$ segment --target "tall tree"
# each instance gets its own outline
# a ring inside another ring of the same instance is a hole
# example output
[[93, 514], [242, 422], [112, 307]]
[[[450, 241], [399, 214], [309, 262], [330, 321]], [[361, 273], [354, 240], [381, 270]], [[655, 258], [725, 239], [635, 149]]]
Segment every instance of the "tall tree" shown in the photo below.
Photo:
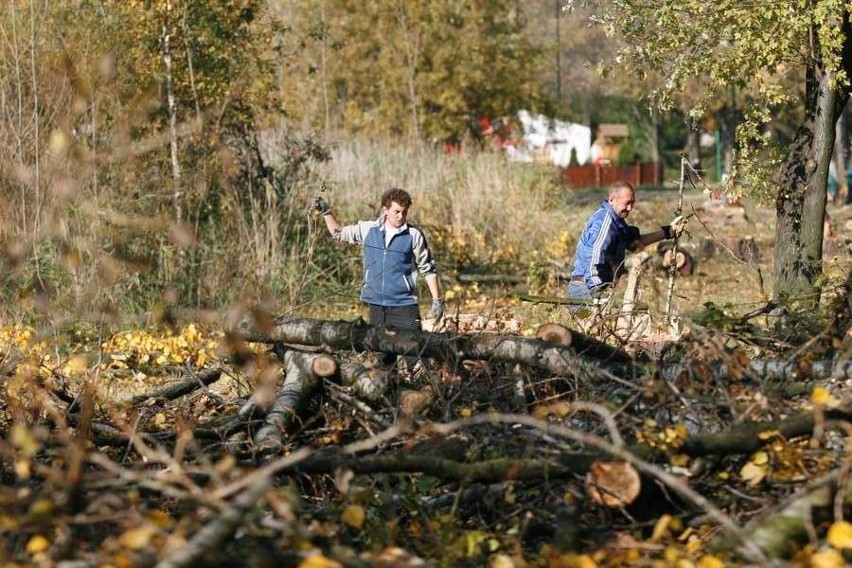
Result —
[[171, 179], [171, 202], [176, 221], [193, 221], [191, 208], [204, 196], [195, 194], [211, 175], [203, 169], [214, 157], [227, 133], [249, 129], [263, 109], [274, 106], [275, 92], [269, 92], [271, 74], [266, 72], [270, 54], [266, 52], [268, 29], [260, 24], [263, 4], [260, 0], [132, 0], [125, 2], [104, 0], [101, 11], [103, 23], [121, 49], [117, 80], [123, 87], [122, 93], [125, 103], [147, 92], [147, 120], [134, 128], [134, 135], [146, 135], [161, 131], [169, 131], [169, 156], [163, 154], [154, 183], [162, 186], [162, 178]]
[[[311, 0], [309, 8], [277, 2], [273, 12], [298, 32], [290, 35], [284, 50], [301, 53], [302, 59], [282, 62], [293, 85], [286, 97], [288, 111], [295, 118], [304, 117], [315, 124], [322, 124], [326, 107], [335, 116], [326, 122], [342, 132], [368, 132], [373, 135], [422, 137], [428, 139], [442, 139], [464, 134], [476, 119], [510, 114], [520, 108], [535, 106], [542, 98], [541, 83], [536, 79], [542, 53], [523, 32], [527, 23], [522, 5], [515, 0], [456, 1], [452, 0], [412, 0], [389, 2], [385, 0]], [[320, 107], [317, 93], [327, 93], [327, 104]]]
[[[827, 174], [835, 136], [835, 124], [849, 97], [849, 67], [852, 62], [849, 13], [850, 3], [844, 0], [784, 0], [755, 4], [732, 0], [719, 0], [710, 4], [701, 0], [615, 0], [601, 4], [600, 23], [612, 33], [623, 37], [622, 61], [641, 77], [652, 69], [666, 78], [656, 98], [666, 105], [674, 94], [682, 91], [690, 77], [704, 77], [708, 88], [705, 99], [696, 106], [699, 110], [704, 102], [723, 95], [732, 88], [746, 94], [738, 134], [738, 157], [733, 181], [765, 179], [775, 198], [777, 222], [775, 255], [774, 294], [779, 299], [796, 300], [810, 306], [817, 301], [822, 271], [822, 247]], [[771, 119], [773, 107], [787, 103], [797, 94], [784, 86], [782, 77], [804, 69], [804, 117], [789, 147], [779, 149], [764, 127]], [[774, 169], [777, 175], [769, 179], [766, 173]]]

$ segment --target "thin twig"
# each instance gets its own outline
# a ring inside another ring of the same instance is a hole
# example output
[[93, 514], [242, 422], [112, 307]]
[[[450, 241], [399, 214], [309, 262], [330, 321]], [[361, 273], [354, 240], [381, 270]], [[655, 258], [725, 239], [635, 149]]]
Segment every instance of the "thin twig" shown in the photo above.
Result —
[[[666, 326], [671, 325], [671, 313], [676, 273], [678, 269], [677, 264], [678, 240], [678, 235], [673, 235], [673, 247], [671, 251], [671, 257], [669, 269], [669, 277], [666, 303], [665, 322]], [[681, 156], [681, 167], [679, 183], [679, 199], [675, 214], [676, 217], [682, 214], [683, 201], [684, 181], [686, 173], [686, 158]]]

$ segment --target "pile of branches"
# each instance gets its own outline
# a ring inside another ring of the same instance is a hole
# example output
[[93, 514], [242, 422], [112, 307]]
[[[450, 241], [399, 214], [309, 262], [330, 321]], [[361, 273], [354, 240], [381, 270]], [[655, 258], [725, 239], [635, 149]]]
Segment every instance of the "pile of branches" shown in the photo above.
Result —
[[[98, 401], [90, 384], [75, 393], [47, 382], [11, 411], [17, 419], [3, 448], [2, 530], [9, 537], [0, 557], [13, 562], [36, 558], [70, 566], [131, 562], [135, 565], [186, 566], [215, 561], [298, 561], [319, 554], [348, 566], [417, 562], [415, 556], [451, 555], [435, 533], [415, 538], [449, 511], [460, 525], [479, 524], [483, 531], [516, 535], [517, 554], [536, 554], [543, 542], [560, 553], [582, 553], [602, 547], [617, 533], [647, 534], [664, 517], [715, 529], [715, 553], [759, 563], [790, 556], [823, 539], [827, 527], [851, 513], [852, 494], [844, 436], [849, 437], [852, 403], [839, 397], [815, 398], [811, 408], [802, 409], [802, 395], [833, 390], [852, 379], [852, 365], [842, 357], [849, 321], [832, 320], [820, 342], [793, 358], [752, 360], [723, 336], [699, 329], [652, 360], [557, 325], [544, 326], [537, 337], [490, 334], [406, 332], [353, 322], [274, 318], [253, 314], [224, 324], [231, 347], [230, 361], [187, 373], [183, 380], [115, 406]], [[799, 464], [797, 486], [772, 476], [783, 469], [781, 462], [761, 469], [754, 455], [776, 442], [778, 456], [799, 439], [808, 443], [807, 463]], [[429, 361], [426, 371], [412, 376], [378, 363], [384, 354]], [[224, 378], [255, 378], [245, 396], [225, 397], [209, 388]], [[764, 475], [739, 485], [720, 475], [751, 463]], [[478, 540], [463, 556], [489, 555], [489, 549]], [[390, 522], [397, 528], [396, 536], [386, 534]], [[268, 345], [259, 354], [248, 345]], [[407, 549], [389, 547], [400, 540]]]

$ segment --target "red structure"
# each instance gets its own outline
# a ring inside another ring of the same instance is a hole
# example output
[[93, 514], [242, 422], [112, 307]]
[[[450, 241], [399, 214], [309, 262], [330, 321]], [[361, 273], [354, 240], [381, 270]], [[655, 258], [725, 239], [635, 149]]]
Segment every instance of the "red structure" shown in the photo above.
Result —
[[640, 163], [626, 166], [593, 164], [578, 166], [569, 166], [562, 169], [561, 175], [563, 184], [572, 189], [580, 189], [598, 187], [606, 187], [616, 181], [622, 180], [630, 182], [635, 186], [646, 185], [663, 185], [663, 163]]

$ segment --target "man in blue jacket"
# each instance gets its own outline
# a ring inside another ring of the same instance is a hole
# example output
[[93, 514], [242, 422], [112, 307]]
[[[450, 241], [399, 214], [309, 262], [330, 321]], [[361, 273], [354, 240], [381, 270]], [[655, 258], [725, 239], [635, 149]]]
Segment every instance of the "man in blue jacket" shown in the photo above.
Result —
[[672, 222], [651, 233], [641, 234], [637, 227], [627, 224], [626, 220], [633, 208], [635, 201], [635, 191], [632, 185], [625, 181], [618, 181], [610, 186], [607, 199], [588, 220], [578, 242], [572, 274], [566, 293], [569, 298], [592, 299], [606, 293], [617, 279], [628, 251], [634, 251], [653, 243], [679, 236], [685, 227], [686, 219], [682, 216], [677, 216]]
[[435, 264], [423, 232], [417, 227], [407, 223], [407, 215], [412, 202], [411, 196], [403, 189], [393, 188], [384, 193], [381, 198], [381, 216], [377, 219], [344, 226], [339, 223], [326, 200], [316, 196], [313, 207], [321, 213], [328, 229], [334, 240], [363, 246], [364, 268], [360, 298], [368, 307], [368, 319], [370, 324], [391, 327], [404, 330], [421, 330], [421, 322], [417, 292], [417, 276], [422, 274], [430, 292], [432, 300], [429, 316], [437, 322], [443, 316], [444, 306], [441, 297]]

